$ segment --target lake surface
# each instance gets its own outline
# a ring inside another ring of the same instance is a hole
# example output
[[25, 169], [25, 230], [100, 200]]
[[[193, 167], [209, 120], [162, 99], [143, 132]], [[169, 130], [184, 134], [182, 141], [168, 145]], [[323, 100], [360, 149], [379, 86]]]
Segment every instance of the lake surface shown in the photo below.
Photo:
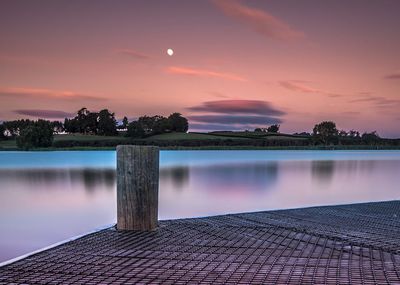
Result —
[[[162, 151], [160, 159], [159, 219], [206, 216], [229, 213], [310, 206], [400, 199], [400, 151]], [[70, 152], [0, 152], [0, 262], [108, 224], [116, 223], [116, 194], [115, 151], [72, 151]]]

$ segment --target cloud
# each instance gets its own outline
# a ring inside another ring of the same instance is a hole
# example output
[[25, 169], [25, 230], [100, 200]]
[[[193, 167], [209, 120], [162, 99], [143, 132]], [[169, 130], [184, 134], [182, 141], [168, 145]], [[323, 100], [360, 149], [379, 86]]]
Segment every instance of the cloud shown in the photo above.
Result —
[[287, 80], [285, 81], [280, 81], [279, 84], [283, 87], [289, 90], [297, 92], [312, 94], [320, 94], [335, 98], [335, 97], [339, 97], [343, 96], [343, 95], [322, 90], [311, 87], [305, 84], [306, 82], [307, 81], [293, 80]]
[[62, 91], [46, 89], [30, 88], [13, 88], [15, 87], [8, 88], [4, 88], [0, 87], [0, 98], [5, 97], [5, 98], [10, 97], [14, 98], [16, 97], [25, 98], [50, 99], [73, 100], [101, 101], [105, 101], [109, 99], [93, 95], [78, 93], [70, 91]]
[[376, 106], [376, 107], [383, 108], [393, 107], [398, 108], [400, 107], [400, 100], [396, 99], [389, 99], [385, 97], [379, 96], [363, 96], [356, 99], [351, 100], [348, 102], [353, 103], [370, 103]]
[[254, 128], [255, 127], [240, 125], [236, 125], [216, 124], [196, 123], [190, 123], [190, 130], [193, 131], [237, 131]]
[[284, 112], [277, 109], [273, 107], [270, 103], [266, 101], [256, 100], [221, 100], [217, 101], [210, 101], [204, 102], [197, 106], [189, 107], [188, 110], [196, 112], [220, 113], [227, 114], [233, 114], [231, 113], [240, 114], [265, 115], [274, 116], [280, 116], [285, 114]]
[[259, 125], [259, 124], [263, 125], [281, 123], [282, 121], [278, 118], [266, 116], [259, 116], [233, 115], [196, 115], [194, 116], [188, 116], [189, 120], [204, 123], [227, 124], [253, 125]]
[[57, 110], [53, 110], [33, 109], [23, 109], [21, 110], [14, 110], [13, 112], [17, 114], [40, 118], [53, 118], [51, 119], [58, 118], [69, 118], [74, 116], [74, 114], [62, 111]]
[[138, 51], [131, 49], [118, 49], [120, 50], [116, 50], [116, 53], [123, 55], [125, 55], [129, 56], [133, 58], [140, 59], [149, 59], [152, 57], [148, 55]]
[[281, 116], [282, 116], [286, 113], [275, 108], [268, 101], [254, 100], [221, 100], [217, 101], [210, 101], [204, 102], [201, 104], [187, 109], [196, 114], [188, 116], [190, 123], [191, 129], [212, 130], [238, 130], [251, 129], [260, 126], [265, 126], [271, 124], [277, 124], [282, 122]]
[[228, 80], [238, 81], [245, 82], [248, 80], [236, 74], [235, 74], [219, 72], [201, 69], [189, 68], [187, 67], [169, 66], [166, 71], [171, 74], [175, 74], [191, 76], [205, 77], [214, 78], [220, 78]]
[[385, 76], [384, 77], [385, 79], [400, 80], [400, 71], [398, 71], [393, 73], [392, 73]]
[[301, 39], [305, 37], [303, 32], [295, 30], [283, 21], [275, 17], [266, 11], [259, 9], [249, 7], [235, 0], [213, 0], [212, 2], [227, 16], [234, 19], [267, 38], [283, 41], [291, 41]]

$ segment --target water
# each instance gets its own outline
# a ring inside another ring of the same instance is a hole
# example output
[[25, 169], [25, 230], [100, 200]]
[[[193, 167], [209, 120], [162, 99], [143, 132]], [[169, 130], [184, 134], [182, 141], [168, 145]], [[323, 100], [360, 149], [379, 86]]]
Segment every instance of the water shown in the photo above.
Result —
[[[309, 206], [400, 199], [400, 151], [166, 151], [161, 153], [159, 219], [203, 216], [228, 213]], [[0, 262], [94, 229], [116, 221], [116, 202], [115, 151], [77, 151], [75, 152], [0, 152]]]

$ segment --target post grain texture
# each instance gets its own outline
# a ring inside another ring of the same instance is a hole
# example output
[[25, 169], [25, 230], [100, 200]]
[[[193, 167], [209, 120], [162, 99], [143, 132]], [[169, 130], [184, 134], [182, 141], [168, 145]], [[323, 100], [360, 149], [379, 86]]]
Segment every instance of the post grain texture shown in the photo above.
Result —
[[158, 197], [159, 175], [159, 148], [154, 146], [124, 146], [117, 146], [117, 230], [123, 230], [146, 231], [152, 231], [157, 228], [158, 218]]

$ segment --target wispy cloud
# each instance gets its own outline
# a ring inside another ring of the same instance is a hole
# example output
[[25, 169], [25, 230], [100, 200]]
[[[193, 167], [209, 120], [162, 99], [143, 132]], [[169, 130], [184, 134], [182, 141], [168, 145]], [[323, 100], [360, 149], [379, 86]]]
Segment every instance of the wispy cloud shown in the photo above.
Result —
[[229, 73], [220, 72], [208, 70], [192, 68], [175, 66], [169, 66], [166, 71], [171, 74], [185, 75], [190, 76], [206, 77], [213, 78], [220, 78], [228, 80], [239, 81], [244, 82], [248, 81], [245, 78], [235, 74]]
[[213, 0], [212, 2], [227, 16], [232, 18], [254, 30], [256, 32], [268, 38], [283, 41], [291, 41], [305, 38], [304, 33], [293, 28], [283, 21], [272, 15], [267, 11], [255, 8], [249, 7], [235, 0]]
[[400, 71], [396, 71], [398, 72], [394, 72], [390, 74], [388, 74], [385, 76], [384, 77], [385, 79], [400, 80]]
[[190, 123], [191, 129], [214, 130], [241, 130], [254, 128], [258, 126], [265, 126], [271, 124], [281, 123], [282, 121], [281, 117], [286, 113], [273, 107], [269, 102], [257, 100], [221, 100], [217, 101], [212, 101], [204, 102], [201, 104], [187, 109], [196, 114], [188, 116]]
[[73, 100], [77, 100], [98, 101], [104, 101], [109, 99], [95, 95], [79, 93], [71, 91], [63, 91], [47, 89], [34, 88], [4, 87], [0, 87], [0, 98], [2, 97], [4, 98], [9, 97], [14, 98], [18, 97], [25, 98], [39, 98], [50, 99]]
[[308, 86], [306, 81], [294, 80], [288, 80], [284, 81], [280, 81], [279, 84], [283, 87], [289, 90], [297, 92], [312, 94], [319, 94], [326, 95], [330, 97], [340, 97], [344, 95], [340, 94], [339, 94], [319, 89]]
[[281, 123], [281, 119], [274, 117], [268, 116], [264, 116], [258, 115], [260, 116], [242, 115], [196, 115], [194, 116], [189, 116], [189, 120], [203, 123], [226, 124], [255, 125], [263, 125]]
[[54, 119], [59, 118], [57, 119], [68, 118], [72, 117], [75, 115], [73, 113], [63, 112], [65, 111], [54, 110], [34, 109], [23, 109], [19, 110], [14, 110], [13, 112], [17, 114], [29, 116], [37, 118], [49, 118]]
[[190, 130], [193, 131], [238, 131], [246, 129], [251, 129], [252, 127], [253, 126], [236, 125], [218, 124], [214, 124], [190, 122]]
[[244, 114], [261, 115], [280, 116], [286, 113], [273, 107], [270, 103], [266, 101], [256, 100], [220, 100], [218, 101], [210, 101], [204, 102], [197, 106], [189, 107], [188, 110], [196, 112], [218, 113], [229, 114]]
[[123, 55], [126, 55], [133, 58], [138, 59], [150, 59], [151, 57], [150, 55], [143, 53], [133, 49], [120, 49], [116, 50], [116, 53]]
[[361, 97], [354, 99], [353, 99], [348, 102], [353, 103], [370, 103], [379, 108], [389, 108], [393, 107], [396, 108], [400, 108], [400, 100], [398, 99], [389, 99], [385, 97], [379, 96], [361, 96]]

